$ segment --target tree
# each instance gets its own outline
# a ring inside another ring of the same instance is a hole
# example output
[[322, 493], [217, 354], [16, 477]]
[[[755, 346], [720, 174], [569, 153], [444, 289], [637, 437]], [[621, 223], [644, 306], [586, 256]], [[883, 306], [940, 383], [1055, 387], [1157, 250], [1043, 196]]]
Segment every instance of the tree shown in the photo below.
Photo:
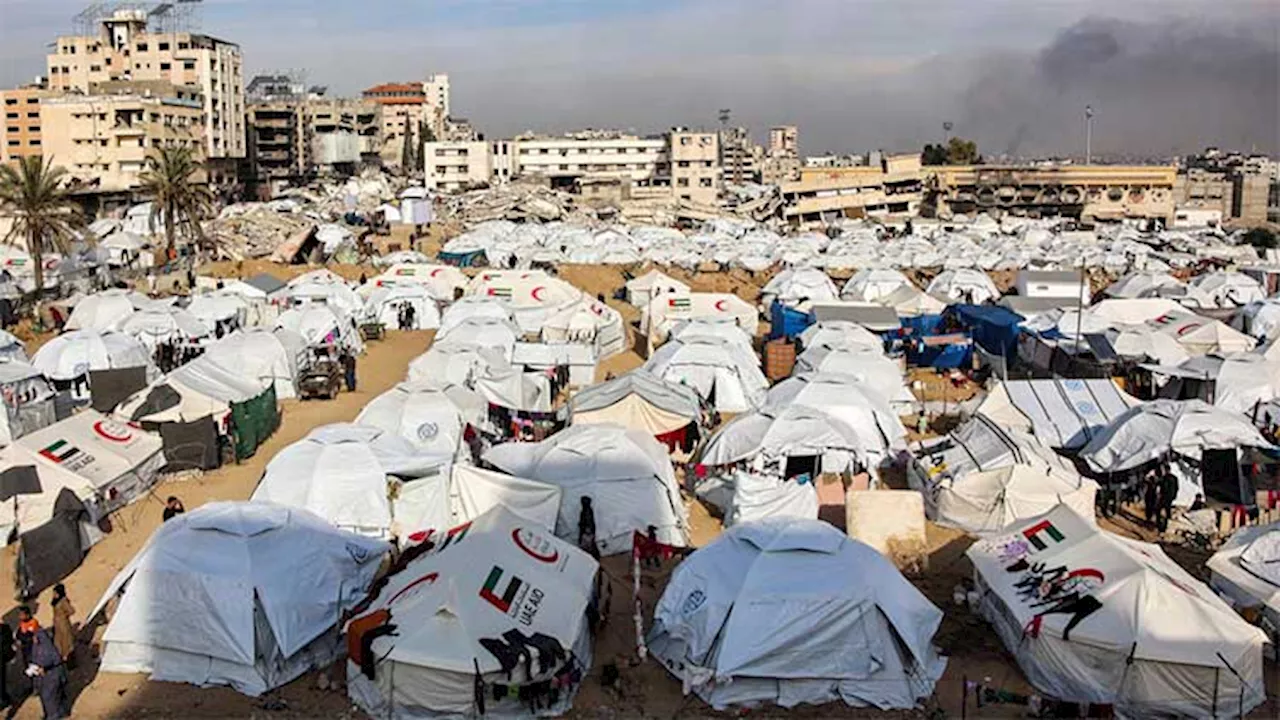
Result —
[[29, 156], [20, 159], [17, 165], [0, 165], [0, 214], [13, 220], [12, 228], [4, 240], [10, 243], [22, 237], [34, 265], [36, 292], [38, 297], [44, 288], [44, 269], [43, 256], [46, 249], [66, 251], [67, 244], [84, 221], [80, 210], [62, 183], [66, 170], [39, 156]]
[[414, 147], [413, 128], [412, 124], [407, 124], [406, 127], [402, 150], [401, 165], [402, 170], [406, 173], [411, 173], [414, 162]]
[[922, 164], [926, 166], [935, 166], [947, 164], [947, 154], [945, 148], [941, 145], [926, 144], [923, 150], [921, 160]]
[[1266, 228], [1260, 227], [1256, 227], [1247, 231], [1244, 236], [1244, 242], [1258, 249], [1271, 249], [1277, 247], [1277, 240], [1276, 233]]
[[940, 145], [926, 144], [921, 157], [922, 164], [927, 166], [946, 165], [972, 165], [981, 163], [981, 157], [978, 153], [976, 143], [962, 138], [951, 138], [946, 145]]
[[185, 230], [188, 237], [195, 237], [203, 244], [204, 236], [200, 221], [212, 214], [213, 196], [205, 183], [198, 181], [203, 168], [189, 147], [165, 147], [156, 149], [147, 157], [146, 166], [140, 176], [141, 190], [153, 199], [148, 223], [154, 233], [158, 222], [162, 222], [165, 230], [167, 254], [171, 259], [174, 255], [178, 230]]

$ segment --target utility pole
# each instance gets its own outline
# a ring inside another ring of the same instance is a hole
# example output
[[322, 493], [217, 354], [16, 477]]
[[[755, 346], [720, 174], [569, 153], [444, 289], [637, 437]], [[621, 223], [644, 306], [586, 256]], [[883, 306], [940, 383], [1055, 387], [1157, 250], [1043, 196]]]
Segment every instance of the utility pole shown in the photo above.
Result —
[[942, 125], [944, 130], [944, 147], [949, 146], [950, 136], [951, 132], [953, 128], [953, 123], [950, 121], [944, 121]]
[[1092, 164], [1092, 126], [1094, 113], [1091, 105], [1086, 105], [1085, 111], [1086, 129], [1086, 165]]
[[731, 115], [731, 110], [727, 108], [721, 108], [718, 113], [718, 117], [721, 127], [718, 148], [719, 162], [722, 174], [724, 171], [727, 133], [728, 129], [728, 125]]

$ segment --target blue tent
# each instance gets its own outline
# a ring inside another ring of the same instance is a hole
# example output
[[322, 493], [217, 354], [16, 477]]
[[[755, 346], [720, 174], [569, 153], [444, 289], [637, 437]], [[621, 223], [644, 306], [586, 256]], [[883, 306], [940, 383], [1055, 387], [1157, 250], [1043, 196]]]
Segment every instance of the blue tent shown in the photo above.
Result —
[[814, 321], [811, 314], [788, 307], [779, 301], [775, 300], [770, 309], [771, 330], [769, 336], [769, 340], [781, 337], [793, 338], [801, 334]]
[[947, 307], [943, 315], [954, 318], [960, 325], [968, 330], [975, 343], [989, 354], [1003, 357], [1007, 361], [1013, 361], [1016, 357], [1018, 337], [1021, 331], [1020, 324], [1024, 321], [1024, 317], [1004, 307], [988, 305], [973, 305], [959, 304]]

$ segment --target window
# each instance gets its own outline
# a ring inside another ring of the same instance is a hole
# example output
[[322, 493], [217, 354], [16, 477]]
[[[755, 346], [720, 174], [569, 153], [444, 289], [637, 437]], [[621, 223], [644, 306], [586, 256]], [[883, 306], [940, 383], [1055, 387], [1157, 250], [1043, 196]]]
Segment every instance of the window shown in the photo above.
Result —
[[38, 98], [31, 97], [33, 98], [27, 98], [26, 103], [29, 105], [36, 105], [40, 102]]
[[195, 70], [195, 62], [192, 60], [187, 60], [183, 62], [183, 66], [184, 70]]
[[677, 178], [677, 187], [689, 187], [689, 178]]
[[689, 145], [691, 141], [690, 137], [685, 136], [680, 138], [680, 143], [683, 147]]
[[8, 105], [16, 105], [19, 101], [15, 98], [6, 98], [5, 100], [5, 104]]
[[712, 180], [709, 178], [702, 178], [699, 182], [700, 186], [706, 188], [712, 187]]
[[35, 138], [30, 140], [30, 145], [34, 146], [38, 146], [41, 145], [41, 141], [39, 138]]
[[104, 62], [106, 66], [111, 66], [113, 62], [112, 58], [111, 57], [107, 57]]
[[98, 65], [91, 65], [90, 67], [90, 71], [93, 72], [101, 72], [102, 68], [102, 66]]
[[18, 119], [20, 115], [16, 112], [10, 112], [6, 114], [6, 118], [9, 119]]
[[162, 71], [169, 71], [171, 68], [171, 63], [165, 62], [159, 63], [159, 69]]
[[189, 49], [190, 45], [186, 42], [179, 42], [178, 45], [178, 49], [180, 50], [184, 50]]
[[689, 162], [687, 161], [678, 161], [678, 167], [685, 168], [689, 167]]
[[9, 126], [7, 129], [8, 132], [17, 134], [20, 130], [20, 128], [15, 126]]
[[38, 119], [40, 115], [39, 112], [28, 112], [27, 114], [27, 118], [30, 119]]
[[18, 140], [9, 140], [8, 142], [8, 146], [12, 147], [16, 147], [20, 144]]
[[160, 51], [168, 51], [170, 48], [170, 44], [167, 42], [161, 42], [157, 44]]
[[146, 52], [148, 49], [148, 43], [138, 43], [136, 48], [138, 52]]

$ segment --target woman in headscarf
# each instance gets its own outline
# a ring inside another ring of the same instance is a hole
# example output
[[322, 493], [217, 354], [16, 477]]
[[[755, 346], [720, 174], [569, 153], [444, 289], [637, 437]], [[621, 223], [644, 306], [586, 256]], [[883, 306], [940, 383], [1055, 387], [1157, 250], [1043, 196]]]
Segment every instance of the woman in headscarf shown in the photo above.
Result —
[[53, 622], [53, 637], [55, 645], [63, 660], [71, 664], [75, 646], [75, 632], [72, 618], [75, 612], [75, 608], [67, 596], [65, 586], [59, 582], [54, 588], [52, 600]]

